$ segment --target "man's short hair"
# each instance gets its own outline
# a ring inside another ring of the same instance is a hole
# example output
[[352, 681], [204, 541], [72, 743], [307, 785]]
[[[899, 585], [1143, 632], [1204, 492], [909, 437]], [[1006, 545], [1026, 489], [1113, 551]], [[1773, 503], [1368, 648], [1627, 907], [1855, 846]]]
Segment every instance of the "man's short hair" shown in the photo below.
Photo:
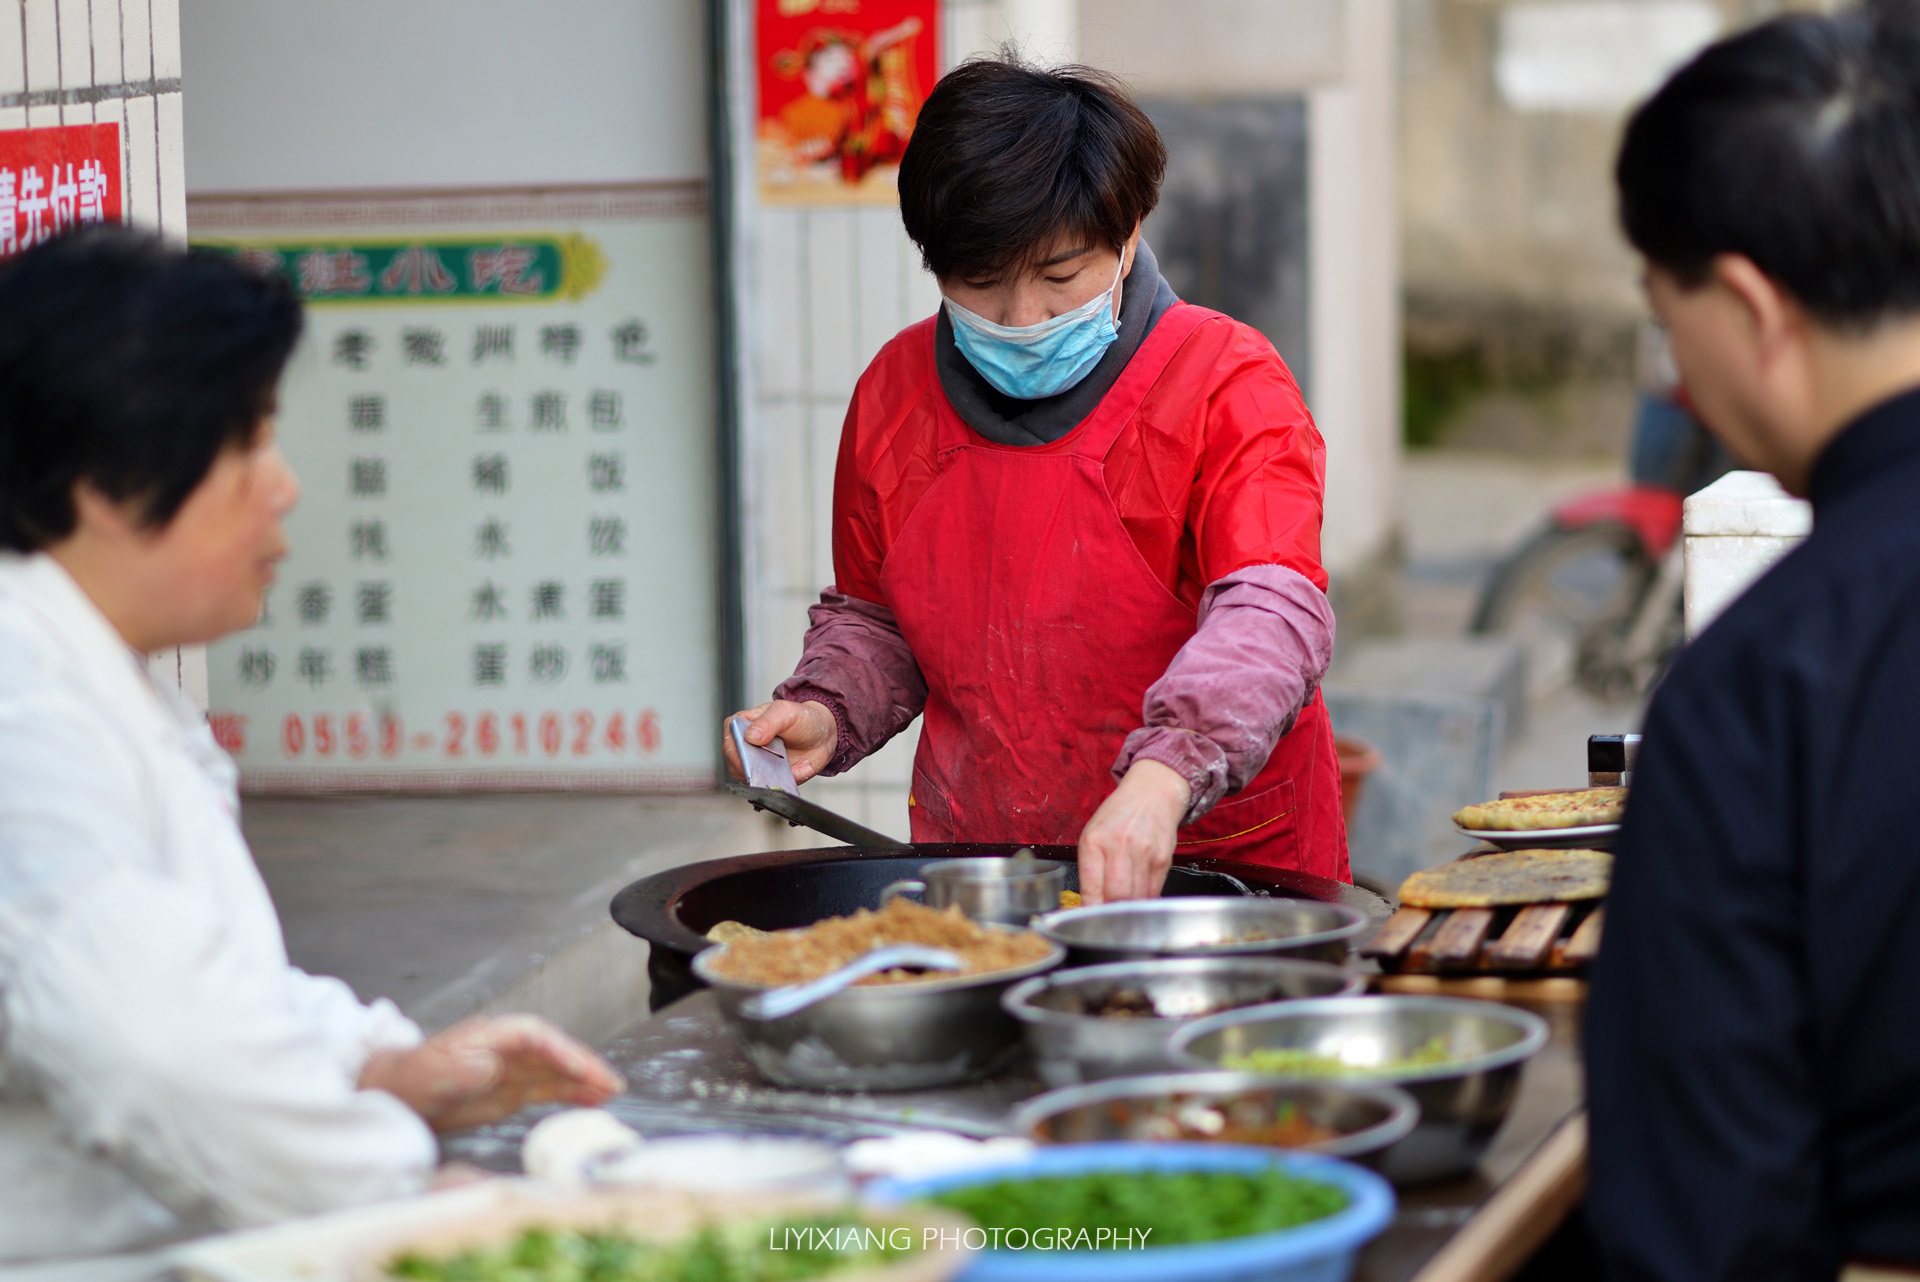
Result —
[[1910, 8], [1888, 4], [1867, 11], [1782, 17], [1718, 42], [1674, 75], [1629, 121], [1616, 167], [1622, 221], [1629, 240], [1649, 262], [1692, 287], [1705, 282], [1716, 255], [1743, 254], [1824, 324], [1853, 329], [1920, 308], [1920, 29]]
[[277, 383], [303, 326], [300, 306], [284, 276], [261, 276], [230, 256], [173, 247], [148, 233], [121, 227], [91, 227], [45, 241], [0, 266], [0, 547], [29, 552], [63, 540], [76, 528], [73, 488], [84, 480], [114, 502], [133, 502], [145, 527], [158, 529], [170, 522], [226, 446], [250, 444], [274, 407]]
[[923, 105], [899, 170], [901, 217], [927, 268], [939, 279], [995, 277], [1034, 266], [1061, 236], [1084, 236], [1090, 246], [1119, 250], [1156, 204], [1167, 153], [1156, 128], [1114, 77], [1082, 66], [1040, 70], [1009, 60], [974, 60], [955, 69], [938, 83]]

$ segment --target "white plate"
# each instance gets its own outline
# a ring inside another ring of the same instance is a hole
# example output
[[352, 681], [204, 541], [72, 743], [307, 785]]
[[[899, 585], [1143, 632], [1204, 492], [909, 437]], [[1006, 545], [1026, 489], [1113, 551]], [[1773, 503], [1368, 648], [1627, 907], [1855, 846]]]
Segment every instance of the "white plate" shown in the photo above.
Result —
[[1609, 848], [1621, 825], [1617, 823], [1525, 831], [1469, 829], [1456, 824], [1456, 830], [1466, 837], [1493, 844], [1504, 850], [1590, 848]]
[[[503, 1244], [531, 1225], [602, 1226], [615, 1221], [652, 1226], [650, 1236], [671, 1237], [718, 1216], [755, 1218], [833, 1208], [837, 1198], [756, 1192], [715, 1195], [656, 1189], [611, 1189], [545, 1184], [519, 1179], [490, 1179], [478, 1185], [203, 1239], [174, 1248], [165, 1257], [192, 1282], [392, 1282], [382, 1263], [404, 1248], [441, 1253], [473, 1246]], [[929, 1250], [857, 1275], [872, 1282], [944, 1282], [969, 1265], [976, 1251]], [[904, 1218], [919, 1239], [933, 1227], [964, 1226], [948, 1212], [930, 1207], [877, 1212], [890, 1220]]]

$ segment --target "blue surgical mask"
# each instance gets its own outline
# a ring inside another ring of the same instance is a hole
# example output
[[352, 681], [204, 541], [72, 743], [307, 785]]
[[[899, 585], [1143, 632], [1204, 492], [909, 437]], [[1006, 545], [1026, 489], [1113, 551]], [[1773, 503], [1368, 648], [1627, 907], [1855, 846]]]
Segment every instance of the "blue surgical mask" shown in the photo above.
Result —
[[1015, 399], [1034, 400], [1053, 396], [1077, 384], [1089, 374], [1118, 336], [1114, 318], [1114, 300], [1124, 269], [1124, 258], [1110, 289], [1078, 308], [1033, 325], [1017, 327], [996, 324], [945, 298], [956, 345], [972, 366], [997, 390]]

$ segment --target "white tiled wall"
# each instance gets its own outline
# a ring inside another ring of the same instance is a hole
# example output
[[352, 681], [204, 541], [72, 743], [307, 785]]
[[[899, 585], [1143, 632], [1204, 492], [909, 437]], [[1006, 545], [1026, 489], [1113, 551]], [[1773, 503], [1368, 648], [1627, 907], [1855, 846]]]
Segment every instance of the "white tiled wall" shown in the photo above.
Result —
[[0, 22], [0, 130], [109, 122], [121, 124], [124, 176], [130, 221], [185, 238], [185, 215], [182, 159], [180, 62], [177, 0], [19, 0]]
[[[903, 328], [934, 313], [939, 295], [892, 207], [799, 209], [749, 206], [744, 340], [749, 365], [741, 435], [745, 468], [747, 674], [750, 697], [763, 698], [792, 671], [801, 651], [807, 608], [833, 579], [830, 522], [834, 468], [841, 426], [857, 377], [885, 342]], [[880, 831], [907, 837], [907, 795], [918, 724], [846, 775], [808, 786], [814, 799]], [[948, 0], [943, 7], [943, 59], [949, 64], [1011, 38], [1003, 0]], [[796, 846], [814, 840], [796, 829]]]
[[[749, 689], [761, 698], [792, 671], [801, 651], [807, 608], [833, 579], [830, 521], [834, 470], [840, 430], [856, 379], [881, 346], [899, 330], [933, 312], [939, 295], [892, 208], [764, 209], [756, 210], [758, 306], [749, 317], [753, 388], [744, 419], [743, 457], [749, 460], [748, 548]], [[818, 800], [882, 831], [906, 836], [906, 795], [914, 730], [845, 776], [809, 787]]]
[[[0, 130], [114, 122], [121, 125], [124, 205], [128, 220], [183, 240], [186, 234], [178, 0], [17, 0], [10, 13], [0, 13]], [[153, 656], [155, 673], [186, 688], [204, 706], [206, 699], [205, 651], [197, 647]]]

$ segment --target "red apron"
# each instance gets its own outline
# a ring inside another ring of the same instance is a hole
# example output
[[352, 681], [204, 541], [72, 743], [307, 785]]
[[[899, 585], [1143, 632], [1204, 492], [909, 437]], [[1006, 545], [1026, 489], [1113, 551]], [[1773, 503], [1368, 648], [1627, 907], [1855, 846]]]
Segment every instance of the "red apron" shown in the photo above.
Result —
[[[929, 696], [913, 775], [911, 825], [913, 840], [1077, 844], [1082, 828], [1114, 787], [1110, 770], [1128, 733], [1141, 725], [1145, 693], [1196, 630], [1194, 613], [1155, 576], [1124, 526], [1103, 478], [1106, 454], [1196, 325], [1218, 314], [1182, 303], [1164, 314], [1095, 412], [1051, 448], [1000, 447], [972, 432], [942, 395], [937, 398], [939, 473], [898, 534], [880, 572], [885, 597], [927, 681]], [[1250, 785], [1180, 832], [1177, 855], [1231, 858], [1349, 881], [1337, 761], [1325, 706], [1317, 692]], [[1185, 417], [1206, 388], [1196, 387], [1192, 398], [1164, 397], [1172, 422]]]

